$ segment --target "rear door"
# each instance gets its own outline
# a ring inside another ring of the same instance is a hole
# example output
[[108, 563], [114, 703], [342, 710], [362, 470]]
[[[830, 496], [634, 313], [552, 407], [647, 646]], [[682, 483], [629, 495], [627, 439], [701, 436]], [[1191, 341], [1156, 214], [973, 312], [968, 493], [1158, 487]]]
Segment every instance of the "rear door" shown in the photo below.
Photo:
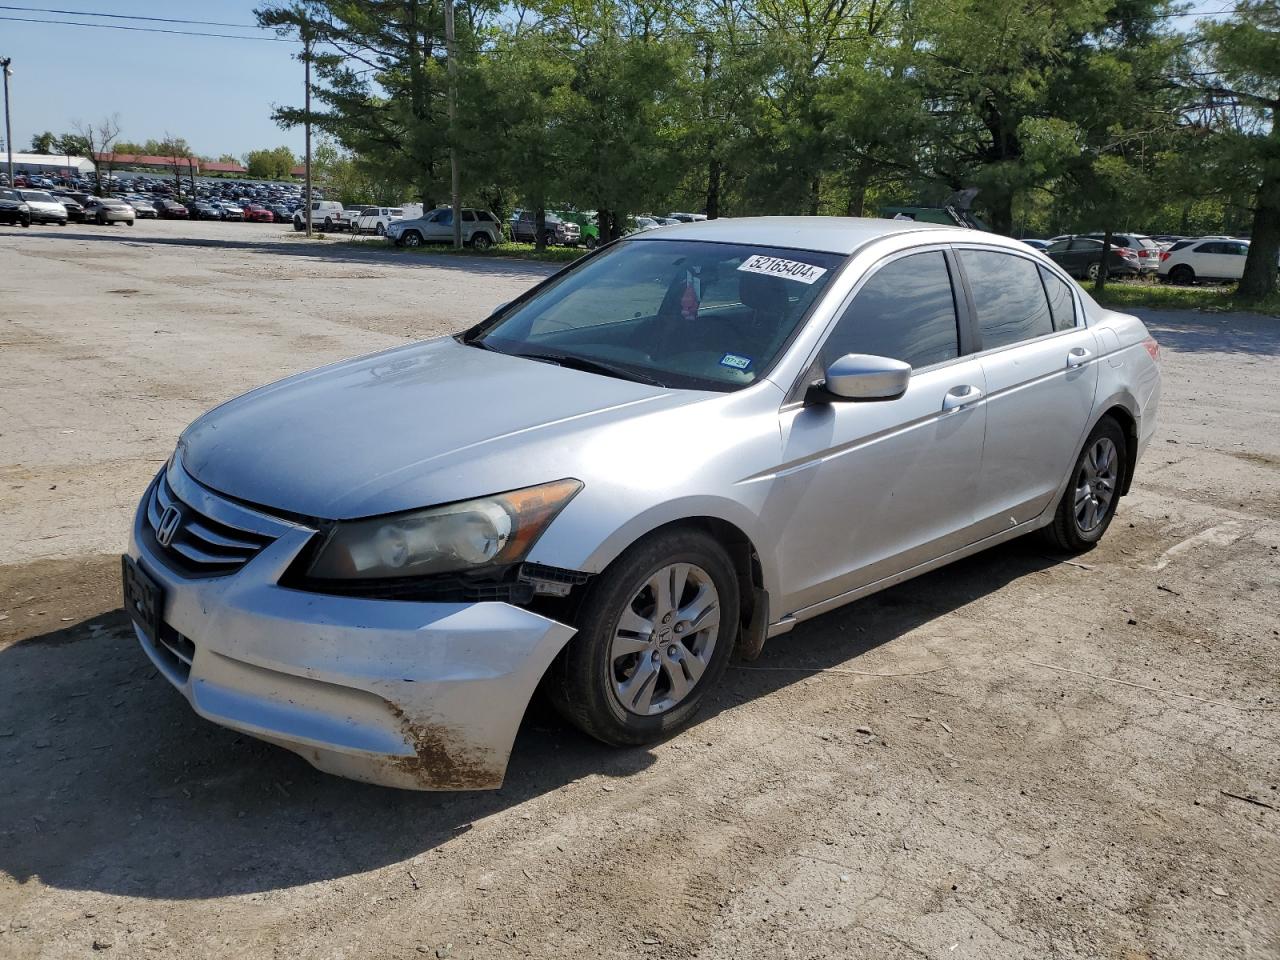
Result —
[[1026, 255], [1002, 249], [956, 246], [975, 323], [974, 333], [987, 390], [986, 437], [975, 505], [981, 536], [988, 536], [1036, 518], [1048, 507], [1073, 463], [1091, 415], [1097, 379], [1097, 343], [1094, 335], [1084, 324], [1074, 285]]
[[968, 326], [953, 286], [954, 262], [943, 248], [893, 255], [873, 270], [842, 307], [813, 368], [816, 375], [836, 358], [852, 352], [885, 356], [911, 363], [913, 371], [907, 392], [895, 400], [801, 404], [800, 395], [812, 376], [806, 376], [780, 413], [783, 447], [776, 502], [786, 515], [779, 552], [784, 580], [782, 603], [795, 611], [879, 580], [963, 546], [973, 539], [974, 501], [981, 462], [986, 413], [981, 362], [968, 355]]

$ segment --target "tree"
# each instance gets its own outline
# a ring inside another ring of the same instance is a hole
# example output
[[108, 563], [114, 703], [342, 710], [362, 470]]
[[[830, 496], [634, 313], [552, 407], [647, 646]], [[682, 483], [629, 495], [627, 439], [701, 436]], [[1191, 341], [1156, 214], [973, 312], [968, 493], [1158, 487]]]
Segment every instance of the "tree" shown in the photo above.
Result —
[[1205, 109], [1230, 110], [1237, 120], [1220, 134], [1223, 149], [1242, 180], [1250, 185], [1253, 191], [1251, 244], [1239, 290], [1242, 297], [1261, 298], [1277, 290], [1277, 258], [1280, 254], [1280, 9], [1273, 0], [1240, 0], [1232, 17], [1224, 21], [1202, 23], [1200, 33], [1206, 45], [1206, 63], [1192, 77], [1206, 98]]
[[114, 150], [121, 128], [118, 114], [113, 114], [95, 123], [88, 123], [78, 120], [73, 123], [75, 134], [85, 149], [85, 156], [93, 163], [95, 174], [95, 194], [102, 197], [104, 188], [104, 178], [102, 174], [102, 167], [105, 163], [109, 177], [114, 165]]
[[288, 146], [282, 146], [274, 149], [262, 149], [249, 152], [245, 158], [245, 165], [249, 176], [257, 179], [280, 180], [288, 178], [292, 170], [299, 163]]
[[535, 33], [524, 35], [515, 31], [499, 39], [490, 54], [470, 67], [461, 81], [460, 112], [470, 120], [461, 133], [462, 160], [473, 182], [510, 185], [526, 207], [534, 211], [536, 222], [536, 245], [541, 250], [545, 245], [545, 213], [550, 198], [559, 191], [565, 166], [582, 160], [570, 137], [559, 130], [558, 119], [565, 109], [572, 69], [548, 37]]
[[56, 136], [50, 131], [45, 131], [41, 133], [33, 135], [31, 142], [31, 152], [36, 154], [47, 155], [54, 153], [57, 142]]
[[[312, 38], [315, 46], [313, 95], [320, 107], [313, 106], [310, 121], [333, 140], [376, 166], [387, 178], [412, 183], [425, 204], [448, 194], [448, 148], [442, 7], [428, 0], [295, 0], [289, 3], [268, 3], [254, 12], [261, 24], [283, 32]], [[481, 26], [496, 7], [487, 0], [475, 0], [458, 5], [458, 48], [465, 53], [478, 49]], [[298, 126], [308, 119], [303, 108], [278, 106], [273, 117], [284, 127]]]

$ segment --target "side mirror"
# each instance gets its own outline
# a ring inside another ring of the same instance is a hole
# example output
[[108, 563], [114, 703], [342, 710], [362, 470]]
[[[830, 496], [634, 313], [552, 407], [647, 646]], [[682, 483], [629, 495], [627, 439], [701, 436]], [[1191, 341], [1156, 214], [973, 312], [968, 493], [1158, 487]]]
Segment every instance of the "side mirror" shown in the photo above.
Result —
[[904, 394], [909, 385], [912, 369], [910, 365], [902, 361], [880, 356], [857, 354], [847, 354], [835, 360], [826, 368], [824, 381], [813, 384], [806, 399], [812, 402], [833, 401], [879, 401], [896, 399]]

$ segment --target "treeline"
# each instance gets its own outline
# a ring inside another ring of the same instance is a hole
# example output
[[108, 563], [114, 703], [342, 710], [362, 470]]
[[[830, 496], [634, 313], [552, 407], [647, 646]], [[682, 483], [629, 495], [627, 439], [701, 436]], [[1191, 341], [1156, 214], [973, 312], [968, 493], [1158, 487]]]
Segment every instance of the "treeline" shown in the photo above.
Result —
[[[1247, 231], [1255, 240], [1244, 290], [1272, 289], [1280, 234], [1280, 11], [1275, 0], [1224, 1], [1219, 22], [1186, 17], [1184, 5], [1164, 0], [544, 0], [514, 6], [494, 0], [460, 0], [456, 8], [457, 122], [450, 127], [444, 0], [292, 0], [259, 9], [260, 21], [310, 41], [316, 86], [311, 121], [345, 152], [333, 162], [388, 193], [369, 200], [448, 199], [450, 146], [459, 150], [466, 199], [502, 211], [566, 204], [598, 211], [603, 235], [619, 232], [628, 214], [682, 207], [721, 216], [766, 213], [865, 214], [887, 203], [935, 203], [962, 188], [978, 187], [976, 210], [998, 232], [1037, 234], [1106, 227], [1192, 233]], [[288, 126], [306, 119], [302, 107], [282, 107], [276, 118]]]

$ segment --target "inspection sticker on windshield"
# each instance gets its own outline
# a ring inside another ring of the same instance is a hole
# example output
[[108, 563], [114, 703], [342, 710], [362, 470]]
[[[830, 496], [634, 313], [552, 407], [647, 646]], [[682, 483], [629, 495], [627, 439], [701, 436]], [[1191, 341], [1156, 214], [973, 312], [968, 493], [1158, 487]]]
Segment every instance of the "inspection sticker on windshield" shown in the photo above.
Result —
[[813, 283], [826, 273], [827, 269], [806, 263], [765, 255], [754, 255], [747, 258], [737, 269], [743, 271], [794, 280], [807, 284]]
[[726, 353], [719, 362], [721, 365], [742, 371], [746, 371], [752, 363], [751, 358], [741, 356], [729, 353]]

